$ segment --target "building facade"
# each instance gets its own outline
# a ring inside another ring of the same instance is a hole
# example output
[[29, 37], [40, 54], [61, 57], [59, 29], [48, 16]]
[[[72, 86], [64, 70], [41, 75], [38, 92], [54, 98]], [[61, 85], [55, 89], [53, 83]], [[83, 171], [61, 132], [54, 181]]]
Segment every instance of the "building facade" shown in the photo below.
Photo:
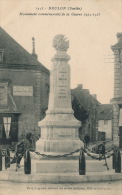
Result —
[[37, 56], [35, 52], [35, 41], [33, 37], [33, 47], [32, 54], [29, 53], [20, 45], [6, 32], [0, 27], [0, 144], [16, 142], [20, 139], [21, 135], [27, 132], [31, 132], [31, 133], [36, 135], [40, 135], [40, 130], [38, 126], [38, 122], [43, 118], [45, 114], [45, 110], [47, 109], [48, 105], [49, 83], [49, 70], [42, 65], [37, 59]]
[[110, 104], [101, 104], [98, 109], [97, 113], [98, 125], [98, 140], [102, 140], [102, 138], [102, 137], [100, 136], [105, 135], [105, 137], [103, 137], [103, 139], [110, 140], [112, 140], [112, 127], [113, 111], [113, 106]]
[[114, 56], [114, 96], [111, 102], [113, 105], [113, 137], [114, 144], [119, 145], [120, 148], [122, 148], [122, 126], [119, 120], [120, 120], [122, 112], [120, 112], [122, 107], [122, 33], [117, 33], [117, 35], [118, 43], [112, 46], [111, 49], [113, 50]]

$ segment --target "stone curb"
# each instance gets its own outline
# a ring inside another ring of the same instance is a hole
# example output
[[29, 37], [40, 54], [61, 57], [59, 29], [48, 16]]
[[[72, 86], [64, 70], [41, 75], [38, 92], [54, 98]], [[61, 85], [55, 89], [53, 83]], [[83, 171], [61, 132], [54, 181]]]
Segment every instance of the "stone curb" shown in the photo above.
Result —
[[6, 173], [0, 174], [0, 180], [3, 181], [16, 182], [25, 183], [74, 183], [91, 182], [96, 182], [113, 181], [122, 180], [122, 173], [110, 173], [104, 172], [106, 173], [100, 172], [99, 174], [97, 173], [93, 173], [94, 175], [87, 173], [89, 174], [84, 175], [72, 174], [59, 174], [61, 175], [55, 174], [32, 174], [26, 175], [22, 173], [17, 173], [18, 172], [14, 173]]

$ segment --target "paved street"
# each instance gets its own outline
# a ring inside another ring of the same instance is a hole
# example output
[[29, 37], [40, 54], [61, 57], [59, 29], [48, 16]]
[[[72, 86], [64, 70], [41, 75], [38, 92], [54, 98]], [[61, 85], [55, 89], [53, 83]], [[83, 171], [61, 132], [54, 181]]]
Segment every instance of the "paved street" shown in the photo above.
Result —
[[10, 182], [0, 181], [0, 195], [8, 195], [8, 194], [12, 195], [25, 193], [23, 194], [36, 194], [34, 195], [42, 194], [53, 193], [53, 195], [58, 193], [59, 194], [65, 194], [68, 192], [75, 194], [82, 194], [80, 193], [86, 194], [88, 193], [89, 195], [93, 193], [95, 195], [100, 194], [104, 195], [102, 194], [120, 195], [122, 192], [122, 181], [113, 182], [109, 181], [111, 182], [94, 183], [90, 183], [72, 184], [49, 184], [31, 183], [22, 183]]

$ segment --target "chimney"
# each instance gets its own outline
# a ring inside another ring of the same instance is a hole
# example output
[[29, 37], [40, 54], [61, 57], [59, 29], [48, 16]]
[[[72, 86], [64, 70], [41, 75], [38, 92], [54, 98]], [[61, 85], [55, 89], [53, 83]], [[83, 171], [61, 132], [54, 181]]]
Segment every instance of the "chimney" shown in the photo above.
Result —
[[83, 92], [88, 95], [90, 95], [90, 91], [87, 89], [83, 89]]
[[122, 44], [122, 33], [117, 33], [117, 35], [116, 35], [119, 43], [120, 41]]
[[97, 101], [97, 95], [96, 94], [92, 94], [92, 95]]
[[79, 89], [83, 89], [83, 85], [82, 84], [78, 84], [77, 87]]
[[36, 53], [35, 52], [35, 39], [36, 38], [32, 37], [32, 56], [36, 59], [38, 59], [38, 57]]

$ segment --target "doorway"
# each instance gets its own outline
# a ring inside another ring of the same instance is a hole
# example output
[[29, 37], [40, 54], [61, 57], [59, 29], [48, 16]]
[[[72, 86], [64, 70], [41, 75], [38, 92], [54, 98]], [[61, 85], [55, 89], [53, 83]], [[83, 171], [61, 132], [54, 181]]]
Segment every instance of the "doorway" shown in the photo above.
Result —
[[119, 148], [122, 149], [122, 126], [120, 127], [119, 128]]

